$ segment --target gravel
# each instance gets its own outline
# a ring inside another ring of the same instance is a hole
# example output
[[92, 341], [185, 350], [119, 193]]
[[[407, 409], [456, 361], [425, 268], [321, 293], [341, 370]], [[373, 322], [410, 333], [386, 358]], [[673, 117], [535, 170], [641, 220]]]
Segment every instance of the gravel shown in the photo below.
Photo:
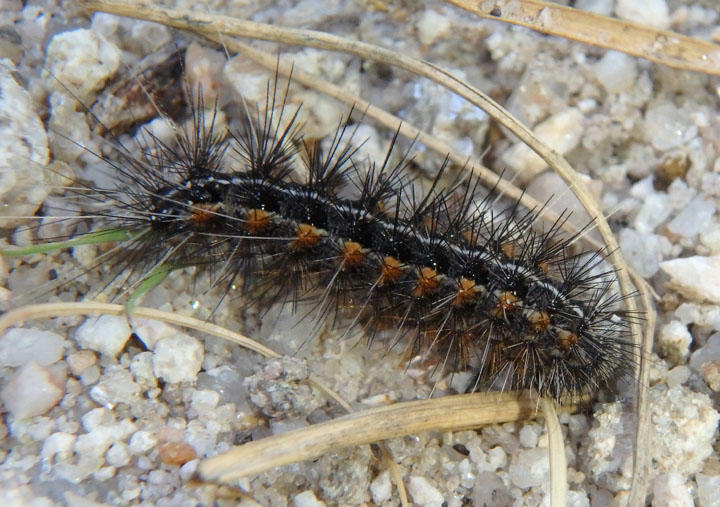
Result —
[[[501, 102], [569, 159], [597, 196], [630, 264], [658, 294], [657, 348], [645, 353], [651, 372], [651, 497], [654, 505], [715, 505], [720, 474], [717, 440], [720, 394], [720, 189], [720, 120], [717, 78], [665, 68], [633, 57], [535, 33], [495, 21], [482, 21], [440, 2], [393, 2], [378, 8], [375, 2], [307, 0], [282, 2], [214, 2], [213, 10], [286, 26], [319, 29], [371, 42], [429, 60], [463, 77]], [[301, 318], [306, 309], [256, 309], [231, 294], [218, 305], [221, 290], [205, 290], [208, 281], [190, 270], [176, 271], [143, 302], [241, 331], [286, 355], [280, 360], [266, 360], [226, 342], [156, 322], [107, 316], [65, 317], [29, 322], [0, 336], [0, 505], [213, 504], [215, 491], [189, 483], [200, 460], [241, 443], [340, 415], [340, 411], [307, 386], [305, 379], [312, 374], [357, 408], [428, 397], [433, 386], [421, 364], [404, 369], [403, 351], [343, 336], [343, 329]], [[90, 105], [105, 86], [146, 54], [188, 41], [166, 27], [101, 14], [67, 19], [67, 6], [52, 2], [11, 2], [0, 15], [0, 48], [0, 196], [4, 243], [28, 244], [37, 240], [32, 230], [16, 227], [41, 206], [70, 218], [40, 228], [42, 238], [82, 230], [75, 201], [60, 189], [76, 176], [100, 183], [107, 175], [93, 153], [113, 151], [90, 127], [87, 114], [60, 84], [77, 85], [75, 95]], [[529, 420], [452, 433], [428, 433], [386, 442], [413, 500], [417, 505], [547, 504], [547, 436], [541, 422]], [[397, 114], [499, 170], [532, 169], [537, 195], [555, 195], [561, 209], [575, 206], [569, 191], [532, 153], [503, 134], [487, 116], [440, 87], [391, 68], [320, 50], [283, 48], [296, 53], [296, 65]], [[567, 442], [569, 505], [624, 503], [631, 480], [634, 413], [631, 398], [621, 396], [560, 418]], [[236, 485], [263, 505], [398, 504], [398, 493], [385, 466], [365, 445], [243, 479]], [[93, 264], [102, 248], [91, 246], [18, 260], [1, 259], [1, 304], [15, 306], [28, 301], [107, 299], [115, 288]], [[577, 0], [576, 6], [705, 38], [717, 37], [720, 10], [714, 2], [687, 0]], [[223, 52], [194, 43], [186, 63], [191, 81], [220, 92], [221, 122], [234, 125], [240, 91], [249, 103], [263, 101], [268, 76], [239, 57], [226, 63]], [[302, 117], [312, 138], [329, 135], [346, 107], [299, 89], [292, 98], [304, 102]], [[370, 138], [360, 153], [379, 158], [392, 134], [366, 121], [358, 132]], [[416, 163], [428, 170], [440, 162], [418, 145]], [[155, 120], [151, 130], [160, 138], [173, 134], [166, 120]], [[436, 394], [447, 394], [463, 382], [442, 378]], [[47, 284], [76, 277], [85, 274], [55, 294]], [[130, 147], [135, 139], [127, 133], [119, 140]], [[178, 7], [193, 7], [195, 2], [177, 0]]]

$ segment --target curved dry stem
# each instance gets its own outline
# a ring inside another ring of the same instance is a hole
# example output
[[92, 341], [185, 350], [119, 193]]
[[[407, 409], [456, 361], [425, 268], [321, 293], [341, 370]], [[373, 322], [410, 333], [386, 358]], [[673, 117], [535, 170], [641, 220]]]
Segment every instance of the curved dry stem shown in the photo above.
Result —
[[[643, 361], [644, 354], [641, 353], [637, 378], [636, 397], [636, 419], [633, 473], [628, 505], [639, 506], [645, 505], [646, 492], [648, 488], [647, 479], [647, 474], [649, 463], [648, 453], [650, 444], [649, 435], [652, 434], [649, 430], [651, 422], [648, 396], [649, 372], [647, 361]], [[631, 275], [635, 284], [639, 289], [640, 300], [645, 316], [645, 329], [640, 351], [652, 351], [656, 317], [652, 302], [649, 296], [650, 291], [646, 281], [633, 271]]]
[[528, 0], [505, 2], [492, 1], [482, 2], [467, 0], [443, 0], [449, 3], [482, 17], [523, 26], [544, 33], [558, 36], [596, 46], [619, 51], [678, 69], [695, 71], [713, 75], [720, 75], [720, 46], [703, 40], [626, 21], [539, 0]]
[[568, 485], [567, 478], [567, 465], [565, 453], [565, 447], [559, 420], [557, 414], [554, 401], [543, 397], [540, 402], [548, 434], [548, 444], [550, 467], [550, 498], [552, 507], [561, 507], [567, 504]]
[[197, 470], [202, 479], [212, 482], [227, 482], [266, 471], [272, 468], [320, 456], [331, 451], [411, 434], [415, 434], [429, 431], [456, 431], [473, 428], [487, 424], [514, 421], [536, 416], [536, 401], [528, 397], [519, 400], [516, 396], [496, 393], [476, 393], [463, 395], [447, 396], [436, 399], [406, 402], [359, 412], [321, 423], [239, 446], [224, 454], [202, 461]]

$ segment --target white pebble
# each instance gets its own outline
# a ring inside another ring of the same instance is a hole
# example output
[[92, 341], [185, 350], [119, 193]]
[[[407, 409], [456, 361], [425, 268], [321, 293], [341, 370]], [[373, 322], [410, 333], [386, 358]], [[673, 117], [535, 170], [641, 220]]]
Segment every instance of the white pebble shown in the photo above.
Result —
[[547, 448], [534, 448], [536, 449], [520, 450], [514, 455], [509, 470], [510, 479], [514, 485], [522, 489], [539, 486], [546, 483], [549, 471], [548, 452]]
[[325, 503], [317, 499], [313, 491], [307, 490], [300, 493], [293, 498], [293, 507], [321, 507], [325, 506]]
[[72, 451], [76, 439], [76, 435], [63, 432], [58, 432], [51, 434], [44, 442], [40, 454], [43, 459], [52, 458], [57, 454], [64, 454], [66, 455]]
[[64, 340], [60, 335], [51, 332], [28, 328], [12, 328], [0, 337], [0, 366], [18, 367], [26, 364], [31, 360], [42, 366], [46, 366], [54, 363], [62, 357]]
[[715, 391], [720, 390], [720, 333], [716, 333], [711, 335], [705, 344], [691, 355], [689, 363], [690, 367], [701, 374], [708, 385]]
[[684, 384], [690, 377], [691, 371], [687, 366], [681, 365], [676, 367], [669, 370], [665, 376], [665, 382], [670, 388]]
[[48, 368], [39, 365], [33, 361], [31, 361], [15, 372], [0, 394], [0, 399], [15, 418], [20, 419], [44, 414], [57, 404], [62, 398], [64, 394], [63, 382], [53, 376]]
[[123, 467], [129, 463], [130, 457], [128, 450], [128, 446], [122, 442], [115, 442], [110, 448], [107, 452], [105, 457], [108, 464], [114, 467]]
[[684, 237], [692, 237], [700, 233], [710, 221], [715, 212], [715, 205], [712, 201], [701, 196], [697, 196], [681, 209], [680, 213], [672, 220], [667, 225], [668, 230], [672, 233]]
[[692, 353], [689, 363], [690, 367], [699, 370], [700, 366], [705, 363], [720, 360], [720, 333], [715, 333], [710, 336], [704, 345]]
[[700, 301], [707, 301], [720, 304], [720, 256], [707, 257], [699, 256], [680, 258], [661, 262], [659, 266], [670, 278], [668, 286], [691, 300]]
[[647, 278], [653, 276], [658, 270], [663, 257], [663, 252], [668, 243], [667, 238], [649, 233], [640, 233], [633, 229], [625, 228], [620, 231], [618, 239], [622, 252], [629, 264], [637, 271], [640, 276]]
[[422, 44], [429, 45], [433, 43], [437, 40], [445, 37], [450, 33], [452, 25], [449, 18], [433, 10], [427, 9], [421, 16], [417, 24], [418, 38]]
[[49, 156], [47, 133], [33, 105], [29, 94], [16, 80], [15, 69], [11, 61], [5, 57], [0, 68], [0, 116], [2, 120], [0, 124], [0, 172], [3, 182], [0, 186], [0, 201], [3, 205], [0, 209], [0, 215], [3, 219], [3, 227], [10, 228], [22, 221], [21, 217], [32, 215], [48, 195], [48, 188], [45, 182], [45, 171], [28, 169], [43, 167], [48, 164]]
[[615, 11], [617, 17], [644, 25], [661, 29], [668, 29], [670, 25], [670, 18], [669, 11], [666, 0], [617, 0]]
[[185, 334], [178, 334], [161, 340], [156, 345], [153, 357], [153, 369], [156, 377], [161, 378], [170, 383], [185, 382], [194, 382], [202, 364], [204, 351], [200, 342], [195, 338]]
[[125, 318], [120, 316], [106, 315], [89, 318], [78, 328], [75, 335], [75, 339], [82, 348], [94, 350], [107, 355], [114, 357], [124, 349], [125, 344], [131, 335], [131, 331]]
[[198, 390], [193, 392], [191, 398], [191, 408], [199, 414], [206, 414], [214, 410], [220, 400], [220, 396], [218, 392], [207, 390]]
[[422, 506], [428, 506], [439, 507], [444, 503], [444, 498], [441, 492], [431, 484], [428, 480], [423, 477], [417, 476], [411, 476], [407, 484], [407, 488], [415, 504]]
[[699, 473], [694, 476], [698, 486], [697, 488], [698, 504], [702, 507], [716, 507], [720, 506], [720, 495], [717, 494], [720, 490], [720, 475], [708, 475], [701, 473]]
[[[534, 132], [542, 141], [559, 153], [564, 155], [576, 147], [581, 139], [583, 115], [577, 108], [570, 108], [553, 115], [535, 127]], [[545, 168], [548, 164], [526, 145], [522, 142], [518, 142], [506, 151], [502, 156], [502, 161], [518, 173], [520, 178], [524, 181], [528, 181]]]
[[157, 384], [153, 369], [152, 362], [153, 352], [143, 352], [134, 356], [131, 361], [130, 370], [138, 384], [145, 386], [154, 386]]
[[653, 506], [662, 507], [694, 507], [692, 496], [688, 487], [685, 483], [685, 478], [677, 473], [659, 474], [654, 480], [652, 489], [653, 497]]
[[92, 388], [90, 392], [90, 396], [93, 400], [109, 409], [120, 403], [129, 405], [138, 398], [140, 387], [133, 380], [133, 378], [129, 371], [123, 368], [115, 366], [108, 369], [101, 378], [99, 384]]
[[380, 504], [390, 499], [392, 492], [392, 485], [390, 479], [389, 471], [384, 471], [373, 480], [370, 485], [370, 491], [375, 504]]
[[497, 446], [490, 449], [487, 453], [487, 462], [490, 466], [493, 471], [504, 468], [507, 462], [507, 454], [501, 446]]
[[640, 233], [652, 233], [656, 227], [665, 221], [669, 217], [672, 210], [669, 204], [669, 199], [666, 193], [652, 193], [644, 198], [642, 205], [633, 222], [634, 228]]
[[672, 361], [676, 364], [683, 362], [683, 359], [689, 354], [689, 347], [692, 341], [692, 336], [688, 330], [687, 326], [676, 320], [672, 321], [664, 325], [661, 329], [658, 336], [658, 341], [662, 352]]
[[[50, 83], [60, 83], [71, 88], [83, 99], [91, 92], [100, 88], [119, 69], [121, 52], [116, 46], [94, 31], [86, 29], [77, 29], [59, 33], [52, 38], [47, 48], [46, 64], [54, 79], [48, 80]], [[59, 88], [59, 84], [53, 84]]]
[[519, 435], [519, 439], [520, 443], [523, 447], [530, 448], [535, 448], [538, 443], [539, 432], [537, 427], [533, 425], [526, 425], [520, 430]]
[[90, 350], [81, 350], [69, 355], [67, 358], [67, 362], [71, 372], [74, 376], [79, 377], [86, 369], [95, 364], [97, 358], [95, 353]]
[[620, 52], [614, 51], [608, 51], [594, 66], [595, 73], [598, 80], [608, 93], [620, 93], [631, 89], [634, 85], [637, 73], [635, 58]]
[[683, 323], [687, 325], [692, 324], [696, 324], [705, 327], [709, 327], [720, 332], [720, 306], [712, 304], [689, 303], [682, 303], [675, 311], [675, 317]]
[[687, 112], [679, 110], [674, 104], [667, 102], [661, 102], [659, 103], [651, 104], [648, 108], [645, 115], [645, 130], [647, 139], [657, 150], [664, 151], [668, 151], [672, 149], [686, 144], [697, 135], [697, 128], [694, 124], [690, 116]]
[[153, 448], [157, 443], [157, 439], [148, 431], [136, 431], [131, 437], [129, 443], [129, 450], [134, 454], [143, 454]]

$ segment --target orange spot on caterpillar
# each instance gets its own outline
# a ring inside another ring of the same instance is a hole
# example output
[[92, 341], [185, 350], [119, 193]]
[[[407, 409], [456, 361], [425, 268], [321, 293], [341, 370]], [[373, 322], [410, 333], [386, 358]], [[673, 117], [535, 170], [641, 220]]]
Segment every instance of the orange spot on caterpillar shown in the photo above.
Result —
[[215, 203], [211, 204], [207, 203], [198, 203], [200, 204], [193, 205], [190, 210], [190, 220], [198, 227], [204, 226], [216, 219], [218, 215], [217, 212], [221, 206], [219, 203]]
[[385, 256], [382, 261], [380, 279], [378, 285], [383, 285], [396, 282], [398, 280], [404, 275], [404, 265], [398, 260], [391, 256]]
[[316, 244], [324, 234], [320, 229], [308, 224], [299, 224], [296, 231], [296, 239], [291, 243], [290, 248], [296, 251], [308, 249]]
[[458, 307], [463, 306], [473, 301], [481, 289], [476, 284], [473, 280], [461, 277], [458, 290], [455, 298], [453, 302], [453, 306]]
[[247, 232], [253, 234], [261, 233], [270, 226], [272, 219], [272, 214], [268, 213], [261, 209], [252, 209], [249, 210], [245, 219], [244, 227]]
[[421, 297], [429, 295], [436, 290], [439, 284], [439, 277], [437, 273], [434, 269], [427, 267], [422, 267], [420, 270], [416, 287], [412, 290], [411, 295], [414, 297]]
[[543, 261], [543, 262], [538, 263], [538, 268], [544, 272], [544, 273], [548, 273], [550, 269], [550, 266], [548, 262], [547, 261]]
[[356, 266], [362, 263], [365, 257], [366, 250], [359, 243], [352, 241], [346, 241], [343, 246], [343, 251], [341, 255], [343, 260], [343, 265], [346, 267]]
[[518, 302], [518, 298], [513, 293], [508, 291], [503, 291], [505, 292], [500, 293], [496, 307], [491, 311], [492, 315], [497, 318], [501, 318], [505, 316], [506, 313], [512, 310], [516, 307], [516, 303]]
[[538, 334], [544, 332], [549, 328], [550, 324], [550, 315], [545, 311], [532, 311], [528, 314], [527, 319], [531, 325], [534, 332]]
[[564, 349], [568, 349], [578, 343], [579, 339], [578, 335], [563, 329], [557, 329], [557, 342], [560, 347]]

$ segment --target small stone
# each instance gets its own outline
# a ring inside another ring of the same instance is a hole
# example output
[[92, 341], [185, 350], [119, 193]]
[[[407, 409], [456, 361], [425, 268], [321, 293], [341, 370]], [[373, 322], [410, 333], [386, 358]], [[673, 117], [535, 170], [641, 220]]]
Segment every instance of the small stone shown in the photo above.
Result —
[[667, 228], [672, 233], [683, 237], [690, 238], [700, 233], [710, 222], [715, 212], [715, 205], [712, 201], [701, 196], [697, 196], [684, 206], [675, 218], [668, 223]]
[[444, 501], [444, 498], [441, 492], [430, 483], [426, 478], [418, 476], [411, 476], [407, 484], [407, 488], [415, 504], [422, 506], [441, 507]]
[[707, 257], [693, 256], [694, 257], [681, 258], [660, 262], [659, 267], [671, 278], [667, 285], [689, 299], [700, 302], [705, 301], [720, 303], [720, 256]]
[[377, 476], [370, 484], [370, 491], [375, 504], [380, 504], [390, 499], [392, 492], [392, 485], [390, 479], [390, 475], [388, 471], [384, 471]]
[[185, 442], [166, 442], [158, 447], [158, 453], [161, 460], [164, 464], [180, 466], [196, 458], [196, 453], [194, 448]]
[[641, 233], [633, 229], [625, 228], [619, 232], [618, 240], [623, 254], [628, 262], [638, 273], [641, 277], [648, 278], [654, 275], [660, 267], [660, 263], [663, 259], [663, 253], [668, 243], [667, 238], [650, 233]]
[[130, 457], [128, 450], [128, 446], [124, 443], [120, 442], [115, 442], [106, 453], [106, 460], [109, 465], [115, 467], [121, 467], [125, 466], [129, 463]]
[[649, 105], [645, 115], [645, 129], [647, 140], [658, 150], [664, 152], [682, 146], [697, 136], [697, 129], [688, 113], [679, 109], [672, 102], [660, 102]]
[[689, 378], [691, 374], [691, 370], [687, 366], [681, 365], [676, 367], [669, 370], [665, 376], [665, 381], [670, 388], [684, 384]]
[[25, 365], [31, 360], [42, 366], [50, 365], [61, 359], [63, 352], [64, 339], [60, 335], [51, 332], [25, 328], [14, 328], [9, 330], [0, 337], [0, 366], [6, 366], [15, 367]]
[[121, 352], [132, 333], [125, 318], [120, 316], [106, 315], [88, 318], [76, 331], [75, 338], [80, 347], [93, 350], [114, 357]]
[[596, 76], [608, 93], [620, 93], [631, 89], [634, 85], [637, 74], [637, 70], [635, 58], [623, 53], [615, 51], [607, 51], [605, 55], [595, 64], [594, 68]]
[[191, 409], [195, 411], [198, 414], [207, 414], [213, 411], [216, 407], [220, 399], [219, 393], [208, 390], [196, 390], [198, 391], [193, 391], [191, 399]]
[[657, 226], [664, 222], [670, 215], [672, 211], [667, 194], [663, 193], [651, 193], [643, 198], [643, 202], [633, 222], [634, 229], [641, 233], [651, 233], [655, 230]]
[[549, 471], [548, 452], [547, 448], [533, 448], [535, 449], [520, 450], [514, 455], [509, 470], [509, 476], [513, 484], [522, 489], [527, 489], [533, 487], [539, 486], [546, 483]]
[[[538, 125], [533, 129], [535, 134], [545, 143], [561, 154], [566, 154], [576, 147], [581, 139], [583, 115], [577, 108], [570, 108], [555, 114]], [[502, 161], [514, 170], [523, 181], [528, 181], [535, 177], [538, 173], [547, 167], [547, 163], [524, 143], [518, 142], [506, 151], [502, 156]]]
[[46, 58], [47, 72], [52, 73], [53, 79], [47, 79], [54, 86], [64, 86], [72, 88], [81, 100], [85, 100], [91, 92], [99, 89], [116, 72], [120, 65], [121, 50], [97, 33], [88, 29], [77, 29], [62, 32], [54, 36], [48, 45]]
[[697, 483], [698, 506], [703, 507], [717, 507], [719, 501], [718, 492], [720, 489], [720, 475], [707, 475], [703, 473], [699, 473], [694, 476]]
[[153, 359], [153, 370], [156, 377], [161, 378], [170, 383], [187, 382], [194, 382], [202, 365], [204, 350], [201, 343], [193, 337], [185, 334], [176, 334], [158, 341], [154, 350]]
[[[10, 60], [4, 59], [0, 69], [0, 139], [0, 173], [2, 181], [0, 188], [0, 214], [4, 228], [10, 228], [23, 222], [22, 216], [32, 216], [48, 194], [48, 187], [46, 183], [46, 171], [38, 169], [47, 165], [49, 160], [49, 152], [47, 134], [42, 121], [35, 110], [30, 95], [25, 88], [17, 82], [18, 73]], [[43, 17], [40, 10], [37, 15]]]
[[618, 0], [615, 9], [615, 14], [622, 19], [638, 23], [642, 25], [663, 29], [668, 29], [670, 26], [670, 18], [668, 6], [665, 0]]
[[677, 320], [673, 320], [662, 327], [658, 336], [658, 341], [662, 353], [671, 361], [675, 364], [682, 363], [689, 353], [689, 348], [692, 341], [692, 337], [686, 326]]
[[86, 369], [95, 364], [97, 358], [95, 353], [90, 350], [81, 350], [70, 355], [66, 358], [71, 373], [78, 378]]
[[15, 372], [0, 394], [0, 399], [15, 418], [20, 419], [44, 414], [57, 404], [62, 398], [64, 394], [64, 385], [55, 378], [49, 369], [31, 361]]
[[654, 480], [652, 489], [653, 497], [653, 506], [662, 507], [693, 507], [694, 503], [689, 489], [685, 482], [685, 478], [677, 473], [659, 474]]
[[509, 492], [502, 479], [496, 473], [485, 471], [479, 473], [472, 491], [472, 505], [499, 505], [513, 505], [512, 497]]
[[417, 24], [418, 38], [423, 45], [429, 45], [433, 43], [437, 40], [445, 37], [451, 32], [452, 24], [449, 18], [431, 9], [427, 9], [422, 14]]
[[138, 398], [140, 387], [133, 380], [132, 376], [126, 369], [118, 367], [113, 367], [108, 369], [101, 378], [99, 383], [91, 389], [90, 396], [94, 401], [111, 409], [118, 404], [123, 403], [129, 405]]
[[526, 425], [520, 430], [519, 434], [519, 438], [520, 444], [524, 447], [529, 448], [533, 448], [537, 446], [538, 442], [539, 433], [539, 428], [534, 425]]
[[134, 454], [143, 454], [153, 448], [157, 443], [157, 439], [148, 431], [141, 430], [134, 433], [131, 437], [129, 443], [129, 450]]
[[73, 434], [62, 432], [57, 432], [50, 435], [43, 443], [42, 449], [40, 453], [40, 456], [45, 459], [53, 458], [56, 454], [69, 455], [72, 451], [77, 436]]
[[310, 490], [306, 490], [293, 497], [293, 507], [321, 507], [325, 506], [325, 503], [317, 499], [314, 492]]
[[132, 358], [130, 366], [130, 371], [138, 384], [145, 387], [153, 387], [157, 385], [157, 381], [154, 374], [153, 367], [153, 352], [141, 352]]

